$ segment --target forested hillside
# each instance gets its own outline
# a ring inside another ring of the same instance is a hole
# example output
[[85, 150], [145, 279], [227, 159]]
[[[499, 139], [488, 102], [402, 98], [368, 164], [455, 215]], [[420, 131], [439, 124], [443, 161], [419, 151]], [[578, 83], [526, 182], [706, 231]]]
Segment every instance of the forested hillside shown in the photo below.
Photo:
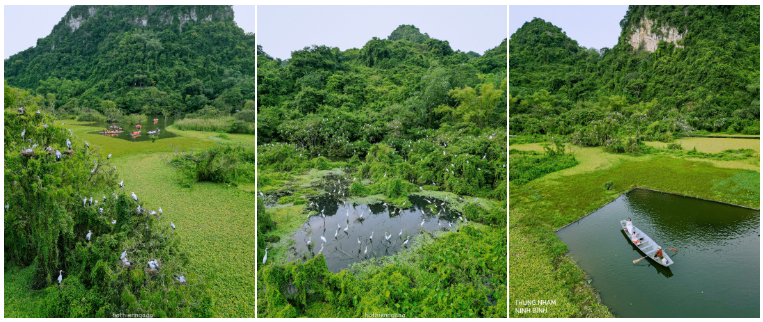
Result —
[[[675, 137], [697, 131], [758, 134], [760, 113], [759, 102], [760, 43], [759, 6], [630, 6], [620, 24], [622, 29], [616, 47], [599, 49], [583, 47], [550, 22], [537, 18], [524, 24], [510, 39], [510, 134], [539, 134], [570, 135], [570, 141], [589, 146], [605, 145], [607, 141], [631, 137], [638, 142], [642, 139], [671, 140]], [[648, 43], [649, 38], [668, 40], [653, 44]]]
[[[255, 98], [255, 38], [253, 34], [247, 34], [233, 22], [233, 9], [229, 6], [73, 6], [47, 37], [38, 39], [37, 45], [6, 59], [4, 76], [9, 85], [29, 90], [46, 98], [45, 105], [52, 109], [72, 110], [84, 107], [103, 113], [106, 108], [114, 105], [124, 113], [160, 114], [191, 113], [209, 105], [228, 112], [243, 108], [245, 102]], [[116, 104], [102, 104], [105, 99]]]

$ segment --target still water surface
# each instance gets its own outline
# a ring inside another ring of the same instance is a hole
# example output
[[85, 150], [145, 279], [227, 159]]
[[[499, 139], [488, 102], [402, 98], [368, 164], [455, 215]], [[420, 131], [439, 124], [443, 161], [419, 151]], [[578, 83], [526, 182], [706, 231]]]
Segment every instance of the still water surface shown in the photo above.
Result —
[[[312, 200], [314, 204], [308, 209], [319, 213], [310, 217], [307, 223], [298, 232], [291, 236], [296, 242], [291, 251], [293, 258], [311, 258], [320, 253], [324, 255], [329, 271], [338, 272], [350, 266], [354, 263], [368, 258], [392, 255], [401, 250], [412, 245], [412, 240], [406, 245], [402, 245], [406, 239], [424, 231], [449, 230], [455, 231], [461, 223], [458, 212], [449, 208], [447, 202], [427, 197], [409, 196], [408, 202], [402, 209], [389, 204], [385, 205], [381, 202], [373, 204], [351, 204], [330, 196], [323, 196]], [[325, 244], [321, 239], [321, 235], [326, 239]], [[310, 246], [306, 245], [308, 240], [311, 240]], [[389, 240], [384, 238], [392, 234]], [[359, 220], [361, 213], [363, 220]], [[321, 214], [322, 210], [325, 218]]]
[[[569, 256], [592, 278], [591, 285], [600, 292], [601, 300], [619, 317], [760, 317], [760, 287], [760, 211], [646, 190], [636, 189], [581, 220], [557, 232], [558, 237], [569, 247]], [[675, 263], [666, 269], [645, 258], [634, 265], [632, 261], [643, 256], [629, 241], [620, 227], [619, 221], [630, 217], [633, 224], [653, 239], [664, 249], [673, 248], [679, 252], [667, 251]]]

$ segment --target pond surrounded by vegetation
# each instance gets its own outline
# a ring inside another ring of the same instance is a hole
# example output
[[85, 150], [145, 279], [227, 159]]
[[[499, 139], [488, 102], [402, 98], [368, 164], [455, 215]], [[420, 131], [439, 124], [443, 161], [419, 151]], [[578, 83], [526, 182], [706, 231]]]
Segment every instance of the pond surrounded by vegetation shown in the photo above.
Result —
[[[647, 190], [636, 189], [620, 197], [588, 216], [558, 231], [557, 235], [569, 248], [569, 256], [590, 276], [588, 282], [600, 293], [601, 301], [619, 317], [759, 317], [760, 285], [759, 272], [760, 264], [759, 228], [760, 212], [756, 210]], [[667, 251], [675, 263], [668, 268], [660, 267], [645, 258], [634, 265], [633, 261], [644, 256], [630, 242], [620, 227], [619, 221], [630, 217], [634, 225], [652, 238], [664, 249], [674, 248], [679, 252]]]
[[[295, 242], [290, 249], [290, 261], [298, 258], [309, 259], [320, 253], [324, 255], [329, 270], [335, 273], [350, 267], [354, 263], [370, 258], [391, 255], [412, 245], [413, 236], [424, 231], [455, 230], [463, 223], [459, 218], [460, 214], [449, 208], [447, 202], [431, 198], [411, 195], [409, 202], [401, 208], [387, 203], [356, 204], [345, 202], [330, 196], [322, 196], [313, 200], [314, 204], [307, 208], [313, 211], [307, 223], [291, 237]], [[325, 244], [321, 239], [321, 235], [327, 240]], [[384, 237], [392, 235], [388, 240]], [[308, 248], [307, 241], [311, 241]], [[321, 214], [325, 214], [325, 219]], [[408, 238], [408, 243], [404, 244]]]
[[[117, 138], [125, 140], [138, 142], [143, 141], [150, 141], [152, 136], [156, 136], [157, 139], [168, 138], [178, 136], [166, 128], [175, 123], [175, 117], [158, 115], [152, 116], [149, 115], [147, 121], [140, 122], [141, 127], [137, 129], [137, 125], [127, 120], [115, 123], [111, 122], [85, 122], [86, 125], [99, 128], [99, 130], [90, 133], [97, 134], [103, 130], [110, 131], [115, 131], [110, 126], [117, 126], [122, 128], [123, 133], [104, 134], [100, 134], [105, 136]], [[149, 131], [153, 132], [159, 130], [156, 134], [148, 134]], [[132, 133], [137, 131], [141, 131], [136, 136]]]

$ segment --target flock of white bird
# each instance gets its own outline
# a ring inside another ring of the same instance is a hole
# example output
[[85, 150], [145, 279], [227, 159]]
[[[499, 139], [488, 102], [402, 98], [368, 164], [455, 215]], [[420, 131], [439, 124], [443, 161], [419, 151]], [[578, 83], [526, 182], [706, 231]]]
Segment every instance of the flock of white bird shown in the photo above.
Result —
[[[91, 196], [88, 198], [83, 198], [83, 207], [96, 207], [99, 201]], [[125, 248], [119, 259], [127, 266], [132, 266], [134, 263], [127, 258], [127, 251]], [[160, 264], [157, 258], [147, 263], [150, 269], [155, 270], [159, 270]], [[94, 237], [92, 231], [88, 229], [88, 233], [84, 236], [87, 242], [91, 242]], [[186, 281], [183, 275], [173, 275], [174, 279], [181, 283], [185, 283]], [[55, 150], [56, 161], [61, 161], [62, 154], [59, 150]], [[149, 214], [153, 215], [162, 214], [162, 210], [160, 206], [157, 212], [150, 209]], [[33, 144], [31, 148], [25, 149], [23, 151], [31, 154], [38, 144]], [[72, 143], [68, 137], [65, 144], [70, 151], [72, 148]], [[59, 275], [57, 279], [59, 285], [63, 280], [62, 270], [59, 270]], [[132, 191], [131, 196], [134, 201], [138, 202], [138, 196]], [[98, 168], [97, 159], [95, 166], [90, 172], [94, 175]], [[21, 131], [21, 139], [24, 140], [26, 135], [26, 128]], [[138, 213], [142, 213], [146, 211], [139, 204], [137, 208]], [[124, 180], [121, 180], [118, 185], [121, 188], [125, 187]], [[98, 207], [98, 215], [103, 214], [103, 207]], [[53, 150], [50, 146], [44, 150], [53, 154]], [[102, 205], [106, 203], [107, 199], [105, 194], [102, 199]], [[170, 222], [170, 226], [174, 231], [176, 227], [173, 222]], [[89, 149], [89, 144], [86, 140], [84, 143], [86, 149]], [[112, 195], [118, 200], [118, 196], [115, 191]], [[8, 210], [10, 206], [7, 202], [4, 209]], [[118, 220], [112, 220], [111, 224], [115, 225]], [[33, 139], [27, 138], [28, 142], [31, 144]], [[69, 135], [72, 136], [74, 134], [69, 129]], [[21, 107], [18, 112], [22, 113], [24, 112]], [[107, 159], [110, 159], [112, 155], [108, 154]], [[47, 129], [49, 124], [42, 126]], [[39, 109], [36, 114], [40, 115]]]

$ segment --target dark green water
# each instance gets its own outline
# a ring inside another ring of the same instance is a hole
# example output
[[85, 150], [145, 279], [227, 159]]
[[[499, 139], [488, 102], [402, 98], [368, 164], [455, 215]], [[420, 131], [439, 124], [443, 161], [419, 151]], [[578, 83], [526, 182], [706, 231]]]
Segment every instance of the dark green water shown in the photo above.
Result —
[[[569, 256], [592, 278], [591, 285], [600, 292], [601, 300], [619, 317], [760, 317], [760, 211], [645, 190], [637, 189], [621, 197], [587, 217], [557, 232], [558, 237], [569, 247]], [[675, 263], [668, 268], [660, 267], [646, 258], [634, 265], [632, 261], [643, 256], [636, 247], [631, 245], [620, 227], [619, 221], [630, 217], [635, 225], [664, 249], [675, 248], [679, 252], [667, 251]]]
[[[119, 139], [138, 142], [143, 141], [149, 141], [155, 136], [157, 140], [167, 138], [175, 137], [177, 135], [165, 129], [174, 123], [175, 118], [170, 116], [166, 117], [159, 115], [157, 116], [149, 116], [148, 121], [140, 123], [141, 127], [139, 135], [132, 135], [132, 132], [140, 130], [136, 126], [136, 124], [130, 124], [129, 122], [109, 123], [102, 123], [98, 122], [92, 123], [88, 123], [88, 125], [102, 128], [97, 131], [90, 133], [95, 133], [99, 132], [103, 129], [110, 130], [109, 126], [115, 125], [123, 128], [124, 133], [114, 134], [103, 134], [103, 135]], [[149, 135], [147, 131], [154, 131], [157, 129], [161, 129], [157, 134]], [[155, 122], [153, 120], [155, 119], [159, 119]]]

